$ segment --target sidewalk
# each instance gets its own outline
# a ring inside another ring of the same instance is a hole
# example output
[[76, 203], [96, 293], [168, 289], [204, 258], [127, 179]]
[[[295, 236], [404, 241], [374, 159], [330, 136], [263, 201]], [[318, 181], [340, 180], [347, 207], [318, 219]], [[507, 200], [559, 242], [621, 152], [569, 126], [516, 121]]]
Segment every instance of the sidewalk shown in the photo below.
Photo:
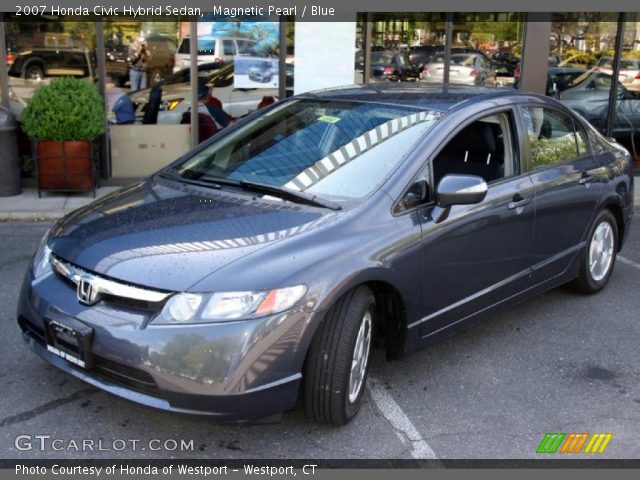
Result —
[[20, 195], [8, 197], [0, 197], [0, 221], [53, 221], [58, 219], [74, 210], [90, 203], [97, 199], [122, 187], [115, 186], [106, 186], [96, 189], [96, 198], [90, 193], [73, 193], [67, 194], [42, 192], [42, 198], [38, 198], [37, 188], [23, 188]]
[[[33, 188], [23, 188], [21, 195], [9, 197], [0, 197], [0, 221], [22, 221], [26, 222], [43, 221], [54, 221], [76, 209], [88, 204], [95, 200], [91, 194], [76, 193], [72, 194], [43, 193], [42, 198], [38, 198], [37, 189]], [[104, 186], [96, 190], [96, 199], [121, 188], [117, 186]], [[640, 176], [635, 176], [635, 196], [634, 201], [636, 208], [640, 207]]]

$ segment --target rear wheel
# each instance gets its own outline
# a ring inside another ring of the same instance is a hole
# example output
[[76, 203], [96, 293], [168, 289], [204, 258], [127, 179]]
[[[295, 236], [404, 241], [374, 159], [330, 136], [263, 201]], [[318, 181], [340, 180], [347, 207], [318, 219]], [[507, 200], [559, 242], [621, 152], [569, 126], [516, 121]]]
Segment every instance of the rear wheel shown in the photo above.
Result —
[[368, 369], [375, 315], [375, 303], [373, 294], [367, 286], [361, 286], [342, 297], [328, 312], [311, 345], [304, 371], [304, 404], [307, 415], [321, 422], [336, 425], [345, 425], [357, 414], [362, 401]]
[[578, 292], [589, 294], [596, 293], [606, 285], [611, 275], [615, 263], [618, 243], [618, 230], [616, 221], [610, 210], [603, 210], [597, 217], [590, 230], [586, 248], [582, 254], [579, 275], [577, 279], [572, 282], [571, 286]]

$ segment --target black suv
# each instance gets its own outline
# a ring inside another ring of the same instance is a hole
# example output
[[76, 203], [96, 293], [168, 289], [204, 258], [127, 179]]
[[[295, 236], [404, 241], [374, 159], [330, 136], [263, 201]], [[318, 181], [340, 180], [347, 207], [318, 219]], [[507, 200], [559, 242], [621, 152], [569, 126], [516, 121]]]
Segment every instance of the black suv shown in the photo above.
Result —
[[35, 49], [21, 51], [16, 57], [11, 65], [8, 73], [10, 77], [22, 78], [30, 80], [41, 80], [47, 77], [72, 76], [82, 78], [88, 77], [95, 78], [95, 71], [91, 56], [87, 50], [72, 48], [33, 48]]

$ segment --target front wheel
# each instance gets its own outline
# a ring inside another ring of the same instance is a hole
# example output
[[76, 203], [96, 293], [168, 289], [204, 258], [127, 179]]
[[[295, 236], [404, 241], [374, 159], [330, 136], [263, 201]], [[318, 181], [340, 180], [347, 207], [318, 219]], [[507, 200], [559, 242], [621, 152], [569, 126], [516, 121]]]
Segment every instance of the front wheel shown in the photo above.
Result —
[[605, 287], [612, 273], [616, 258], [618, 241], [618, 230], [616, 221], [610, 210], [603, 210], [597, 217], [590, 230], [586, 248], [582, 254], [578, 278], [573, 281], [571, 285], [575, 290], [581, 293], [593, 294]]
[[29, 65], [25, 71], [25, 78], [29, 80], [41, 81], [44, 77], [44, 73], [43, 68], [39, 65]]
[[328, 312], [311, 345], [304, 370], [304, 404], [307, 415], [321, 422], [336, 425], [345, 425], [357, 414], [362, 401], [368, 368], [375, 316], [375, 303], [373, 294], [367, 286], [361, 286], [342, 297]]

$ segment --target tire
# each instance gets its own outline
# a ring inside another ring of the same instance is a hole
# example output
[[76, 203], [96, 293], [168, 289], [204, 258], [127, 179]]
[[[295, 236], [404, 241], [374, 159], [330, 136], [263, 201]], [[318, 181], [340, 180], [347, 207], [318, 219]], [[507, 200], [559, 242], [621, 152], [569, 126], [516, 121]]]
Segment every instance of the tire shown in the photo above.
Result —
[[603, 210], [597, 216], [588, 234], [586, 247], [582, 253], [579, 269], [579, 275], [570, 285], [575, 291], [585, 294], [593, 294], [604, 288], [608, 282], [614, 267], [617, 253], [618, 241], [618, 230], [617, 223], [612, 213], [608, 210]]
[[44, 77], [44, 71], [42, 67], [38, 64], [29, 64], [25, 69], [24, 78], [30, 80], [42, 80]]
[[[304, 370], [303, 394], [305, 411], [308, 416], [320, 422], [338, 426], [348, 423], [359, 411], [364, 393], [372, 340], [373, 328], [376, 313], [374, 296], [368, 287], [362, 286], [349, 292], [343, 297], [328, 311], [311, 344]], [[355, 362], [357, 357], [364, 364]]]

